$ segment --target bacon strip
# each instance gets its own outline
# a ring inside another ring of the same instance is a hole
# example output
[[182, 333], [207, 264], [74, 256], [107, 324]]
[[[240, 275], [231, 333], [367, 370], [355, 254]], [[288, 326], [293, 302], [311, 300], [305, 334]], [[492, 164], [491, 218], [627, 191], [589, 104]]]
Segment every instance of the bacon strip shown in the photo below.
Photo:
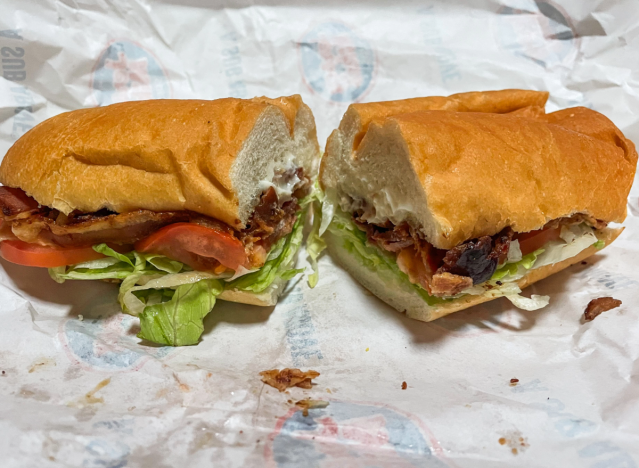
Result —
[[39, 207], [37, 201], [27, 195], [23, 190], [4, 186], [0, 186], [0, 208], [4, 217], [12, 217], [22, 213], [37, 210]]
[[[291, 232], [300, 208], [296, 199], [305, 195], [310, 186], [309, 179], [304, 177], [302, 169], [296, 169], [295, 173], [302, 182], [289, 201], [280, 204], [275, 190], [271, 188], [263, 194], [245, 230], [236, 231], [223, 222], [190, 211], [177, 211], [157, 212], [142, 210], [119, 214], [104, 210], [94, 213], [74, 212], [66, 216], [56, 210], [42, 206], [20, 189], [5, 187], [0, 187], [0, 240], [17, 240], [46, 246], [69, 247], [90, 246], [102, 243], [133, 244], [147, 237], [165, 226], [176, 223], [194, 223], [221, 231], [238, 239], [247, 251], [252, 265], [259, 267], [263, 264], [272, 245]], [[194, 267], [217, 271], [220, 265], [218, 261], [207, 258], [192, 259]]]

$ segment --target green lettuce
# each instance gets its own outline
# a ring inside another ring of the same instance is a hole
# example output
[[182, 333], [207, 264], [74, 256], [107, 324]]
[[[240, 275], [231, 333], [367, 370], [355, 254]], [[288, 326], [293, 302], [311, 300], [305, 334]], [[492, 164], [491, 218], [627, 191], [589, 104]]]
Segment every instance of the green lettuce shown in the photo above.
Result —
[[[520, 272], [522, 277], [526, 270], [530, 270], [534, 265], [537, 260], [537, 257], [545, 251], [544, 249], [539, 249], [522, 257], [520, 261], [506, 264], [496, 270], [491, 278], [492, 281], [502, 280], [508, 276], [514, 277]], [[512, 280], [510, 277], [508, 280]]]
[[236, 289], [258, 293], [263, 292], [278, 278], [289, 280], [298, 274], [302, 273], [305, 269], [294, 269], [290, 268], [295, 256], [303, 240], [303, 228], [306, 211], [303, 209], [294, 225], [291, 233], [287, 236], [279, 240], [271, 250], [264, 265], [258, 270], [240, 277], [227, 283], [225, 289]]
[[313, 222], [311, 230], [307, 238], [306, 245], [306, 249], [313, 272], [313, 273], [308, 276], [308, 283], [311, 288], [314, 288], [317, 284], [319, 280], [319, 275], [318, 258], [322, 251], [326, 248], [326, 244], [320, 234], [320, 229], [322, 221], [322, 203], [319, 199], [313, 202]]
[[[103, 254], [105, 258], [65, 267], [49, 268], [49, 275], [60, 284], [67, 280], [117, 280], [121, 282], [119, 290], [118, 299], [124, 312], [139, 317], [142, 328], [139, 337], [156, 343], [175, 346], [197, 343], [203, 330], [202, 319], [215, 305], [215, 298], [228, 289], [248, 291], [255, 293], [263, 292], [278, 279], [289, 280], [304, 270], [290, 267], [302, 242], [306, 208], [300, 212], [291, 233], [278, 241], [269, 252], [265, 264], [258, 270], [236, 277], [194, 271], [185, 264], [161, 255], [136, 252], [121, 254], [104, 244], [97, 245], [92, 248]], [[305, 208], [313, 199], [309, 196], [299, 202]]]
[[207, 279], [190, 284], [185, 284], [177, 287], [171, 296], [165, 295], [167, 301], [145, 307], [144, 311], [139, 315], [141, 330], [138, 337], [155, 343], [172, 346], [180, 346], [197, 344], [203, 331], [203, 319], [214, 307], [216, 298], [223, 290], [222, 284], [219, 280]]

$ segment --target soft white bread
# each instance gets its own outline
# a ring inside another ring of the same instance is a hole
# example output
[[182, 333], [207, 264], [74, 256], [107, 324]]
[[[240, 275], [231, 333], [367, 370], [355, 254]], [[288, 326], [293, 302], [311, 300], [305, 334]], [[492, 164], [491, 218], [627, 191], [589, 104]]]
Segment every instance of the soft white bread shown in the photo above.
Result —
[[[449, 301], [429, 306], [421, 296], [407, 283], [389, 275], [380, 276], [379, 272], [369, 268], [362, 263], [344, 247], [343, 240], [328, 231], [325, 235], [327, 248], [332, 257], [360, 283], [375, 295], [398, 311], [406, 313], [408, 317], [423, 321], [431, 321], [441, 317], [497, 298], [494, 291], [481, 295], [468, 295]], [[598, 251], [595, 247], [591, 246], [575, 256], [558, 263], [544, 266], [530, 270], [528, 274], [516, 282], [518, 286], [522, 289], [589, 257]], [[607, 228], [595, 233], [599, 239], [605, 242], [607, 247], [624, 230]]]
[[267, 289], [259, 293], [256, 293], [248, 291], [236, 290], [224, 290], [217, 298], [226, 301], [261, 306], [272, 306], [276, 305], [279, 297], [281, 295], [285, 288], [287, 281], [281, 278], [277, 278]]
[[104, 208], [120, 213], [141, 209], [156, 211], [191, 210], [220, 220], [238, 229], [244, 228], [264, 188], [260, 181], [270, 182], [274, 171], [291, 159], [311, 177], [315, 172], [319, 151], [313, 114], [298, 95], [274, 99], [260, 98], [245, 100], [232, 98], [215, 100], [156, 100], [129, 102], [98, 108], [79, 110], [58, 115], [38, 125], [18, 140], [8, 152], [0, 167], [0, 183], [22, 189], [40, 203], [67, 214], [74, 210], [94, 212]]
[[516, 232], [527, 232], [541, 228], [550, 220], [582, 213], [607, 222], [621, 222], [625, 218], [627, 196], [635, 174], [637, 154], [634, 146], [611, 121], [601, 114], [586, 108], [573, 108], [546, 115], [542, 110], [548, 93], [508, 90], [503, 92], [471, 93], [443, 98], [427, 98], [393, 102], [352, 105], [328, 141], [320, 172], [321, 187], [335, 195], [345, 211], [364, 210], [364, 219], [375, 224], [389, 220], [396, 224], [406, 221], [422, 232], [430, 243], [441, 249], [449, 249], [469, 239], [494, 234], [509, 226]]

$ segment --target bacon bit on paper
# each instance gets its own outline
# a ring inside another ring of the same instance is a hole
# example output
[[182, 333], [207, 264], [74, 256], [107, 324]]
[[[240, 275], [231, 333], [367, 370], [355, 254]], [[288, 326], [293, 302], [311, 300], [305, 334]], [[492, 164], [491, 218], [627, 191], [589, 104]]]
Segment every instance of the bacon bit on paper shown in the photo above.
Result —
[[295, 386], [302, 388], [308, 389], [312, 388], [312, 380], [320, 375], [321, 373], [311, 370], [304, 372], [299, 369], [294, 369], [286, 368], [280, 371], [276, 369], [260, 372], [263, 382], [277, 389], [282, 392], [288, 388]]
[[407, 388], [407, 383], [404, 381], [403, 380], [401, 387], [402, 390], [406, 390]]
[[309, 399], [301, 400], [296, 402], [295, 405], [299, 407], [303, 410], [303, 417], [307, 417], [309, 413], [309, 409], [320, 409], [325, 408], [329, 405], [329, 401], [317, 400], [313, 400]]
[[602, 313], [620, 306], [622, 303], [622, 301], [615, 299], [611, 297], [600, 297], [602, 298], [597, 298], [590, 301], [587, 306], [584, 313], [584, 321], [591, 321], [593, 320]]
[[513, 379], [510, 379], [510, 386], [516, 386], [518, 384], [519, 380], [520, 379], [515, 378], [511, 378]]

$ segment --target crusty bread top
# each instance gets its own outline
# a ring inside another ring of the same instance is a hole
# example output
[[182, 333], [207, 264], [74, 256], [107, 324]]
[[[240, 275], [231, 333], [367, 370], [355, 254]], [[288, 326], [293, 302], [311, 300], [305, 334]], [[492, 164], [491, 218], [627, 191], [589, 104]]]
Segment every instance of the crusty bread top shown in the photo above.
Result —
[[[199, 100], [155, 100], [130, 102], [60, 114], [41, 123], [19, 139], [7, 153], [0, 167], [0, 183], [21, 188], [43, 205], [58, 209], [66, 214], [74, 210], [92, 212], [105, 208], [121, 213], [139, 209], [156, 211], [175, 210], [190, 210], [219, 219], [237, 228], [243, 227], [259, 197], [257, 184], [251, 183], [251, 189], [237, 189], [244, 182], [233, 174], [241, 172], [241, 177], [264, 178], [274, 160], [284, 158], [284, 152], [303, 155], [296, 161], [310, 174], [319, 151], [312, 114], [299, 95], [275, 99], [259, 98], [248, 100], [230, 98], [211, 101]], [[234, 172], [234, 164], [239, 161], [253, 167]], [[261, 148], [269, 148], [270, 152], [255, 153]]]
[[509, 225], [517, 232], [526, 232], [540, 228], [550, 220], [582, 212], [600, 220], [621, 222], [625, 217], [627, 196], [633, 180], [637, 162], [637, 154], [633, 144], [604, 115], [585, 108], [573, 108], [545, 115], [537, 103], [525, 103], [522, 97], [519, 109], [494, 106], [511, 113], [501, 114], [429, 110], [395, 115], [383, 118], [371, 117], [366, 133], [356, 150], [352, 150], [352, 135], [339, 129], [330, 137], [322, 167], [321, 181], [324, 188], [335, 188], [339, 200], [353, 199], [356, 207], [368, 206], [367, 219], [371, 222], [390, 220], [396, 224], [406, 221], [422, 230], [429, 242], [438, 248], [449, 249], [469, 239], [495, 234]]
[[412, 98], [401, 100], [351, 104], [340, 123], [340, 130], [345, 133], [354, 133], [353, 150], [357, 148], [372, 121], [381, 121], [390, 116], [427, 110], [443, 110], [463, 112], [507, 113], [530, 107], [543, 109], [549, 96], [549, 92], [511, 89], [495, 91], [458, 93], [447, 97], [437, 96]]

